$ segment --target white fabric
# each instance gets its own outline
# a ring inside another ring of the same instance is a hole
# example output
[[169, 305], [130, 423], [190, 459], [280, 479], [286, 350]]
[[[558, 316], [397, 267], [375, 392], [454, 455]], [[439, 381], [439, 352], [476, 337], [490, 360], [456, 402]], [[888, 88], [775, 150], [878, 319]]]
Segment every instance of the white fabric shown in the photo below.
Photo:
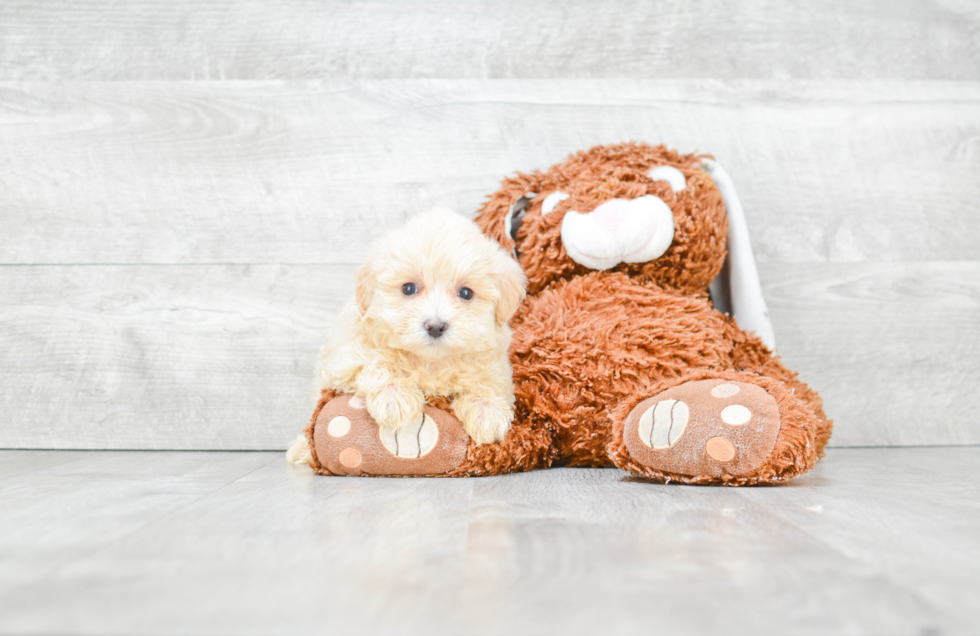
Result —
[[674, 233], [673, 215], [670, 207], [657, 196], [646, 195], [632, 200], [614, 199], [601, 204], [588, 215], [569, 210], [562, 220], [561, 237], [568, 254], [574, 261], [591, 269], [608, 270], [620, 263], [636, 263], [650, 261], [662, 255], [671, 244]]
[[546, 215], [553, 211], [558, 204], [562, 201], [568, 199], [570, 195], [559, 191], [549, 194], [543, 201], [541, 210], [542, 215]]
[[711, 389], [711, 395], [714, 397], [724, 399], [732, 396], [738, 393], [741, 389], [737, 385], [731, 384], [720, 384]]
[[351, 430], [351, 424], [349, 419], [343, 416], [337, 416], [330, 420], [327, 430], [329, 435], [333, 437], [343, 437]]
[[732, 180], [722, 166], [713, 160], [705, 159], [702, 165], [714, 180], [722, 195], [727, 211], [729, 223], [728, 252], [724, 268], [711, 284], [710, 291], [713, 304], [720, 312], [732, 314], [739, 326], [747, 331], [754, 332], [771, 350], [775, 351], [775, 335], [763, 295], [749, 236], [745, 215]]
[[746, 406], [735, 404], [724, 408], [721, 413], [721, 419], [727, 424], [736, 426], [746, 424], [751, 418], [751, 412]]
[[659, 450], [671, 447], [677, 442], [683, 433], [690, 418], [689, 408], [683, 401], [668, 399], [659, 402], [647, 409], [640, 419], [638, 433], [641, 440], [648, 447]]
[[379, 427], [379, 437], [384, 447], [393, 455], [400, 458], [414, 459], [423, 457], [434, 448], [438, 440], [438, 427], [430, 416], [424, 414], [415, 424], [397, 429], [391, 429], [387, 427]]
[[686, 188], [686, 180], [683, 174], [677, 169], [671, 166], [659, 166], [648, 171], [648, 177], [655, 181], [666, 181], [674, 192], [678, 192]]

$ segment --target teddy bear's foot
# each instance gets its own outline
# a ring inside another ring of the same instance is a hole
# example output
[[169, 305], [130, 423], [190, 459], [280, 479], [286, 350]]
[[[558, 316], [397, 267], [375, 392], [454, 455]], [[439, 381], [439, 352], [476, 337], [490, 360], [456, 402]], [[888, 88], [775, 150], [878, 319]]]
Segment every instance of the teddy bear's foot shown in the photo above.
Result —
[[623, 443], [631, 459], [639, 465], [663, 473], [708, 478], [728, 478], [748, 475], [764, 464], [775, 446], [780, 427], [780, 415], [776, 400], [763, 388], [749, 383], [720, 379], [691, 380], [673, 387], [643, 401], [629, 413], [623, 426]]
[[423, 415], [416, 424], [396, 430], [380, 427], [368, 413], [364, 403], [359, 397], [342, 394], [323, 405], [314, 422], [311, 433], [315, 462], [322, 471], [336, 475], [365, 475], [414, 476], [447, 474], [460, 466], [466, 457], [469, 438], [458, 419], [443, 410], [427, 405], [423, 408]]

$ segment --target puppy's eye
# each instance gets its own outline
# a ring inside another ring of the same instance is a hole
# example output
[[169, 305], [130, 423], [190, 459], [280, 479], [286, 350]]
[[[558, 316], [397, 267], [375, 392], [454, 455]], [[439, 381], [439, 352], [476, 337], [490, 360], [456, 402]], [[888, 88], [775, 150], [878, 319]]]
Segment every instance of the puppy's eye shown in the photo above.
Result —
[[458, 295], [461, 298], [465, 300], [469, 300], [473, 298], [474, 292], [469, 288], [464, 287], [459, 290]]
[[409, 296], [413, 295], [417, 293], [417, 286], [413, 283], [407, 283], [402, 286], [402, 290], [404, 295]]

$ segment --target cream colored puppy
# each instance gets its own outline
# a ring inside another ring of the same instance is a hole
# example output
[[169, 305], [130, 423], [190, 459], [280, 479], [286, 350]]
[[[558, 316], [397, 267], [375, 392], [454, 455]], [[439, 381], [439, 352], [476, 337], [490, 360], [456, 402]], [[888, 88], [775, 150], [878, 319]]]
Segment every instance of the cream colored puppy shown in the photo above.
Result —
[[512, 375], [508, 354], [512, 333], [507, 324], [524, 297], [526, 280], [520, 266], [495, 242], [483, 236], [476, 224], [450, 211], [440, 210], [415, 216], [403, 228], [388, 234], [370, 248], [366, 262], [357, 273], [355, 299], [344, 309], [328, 344], [323, 349], [317, 373], [317, 390], [329, 388], [356, 395], [364, 400], [367, 410], [379, 425], [395, 429], [417, 422], [422, 416], [422, 408], [428, 396], [450, 396], [453, 410], [472, 439], [479, 445], [502, 439], [512, 422], [514, 401]]

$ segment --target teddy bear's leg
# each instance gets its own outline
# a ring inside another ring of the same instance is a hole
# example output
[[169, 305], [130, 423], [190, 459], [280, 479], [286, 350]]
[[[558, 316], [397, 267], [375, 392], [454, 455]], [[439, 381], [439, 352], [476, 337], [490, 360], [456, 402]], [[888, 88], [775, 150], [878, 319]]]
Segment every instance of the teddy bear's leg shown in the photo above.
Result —
[[502, 442], [477, 446], [472, 442], [459, 421], [452, 413], [447, 399], [431, 399], [423, 409], [423, 416], [416, 425], [393, 431], [380, 427], [368, 413], [362, 399], [325, 390], [305, 435], [310, 442], [310, 466], [318, 473], [332, 475], [415, 476], [458, 476], [485, 475], [528, 470], [551, 463], [546, 451], [551, 446], [545, 429], [536, 430], [526, 422], [514, 425]]
[[[818, 420], [815, 441], [816, 451], [819, 457], [823, 456], [824, 449], [832, 433], [833, 423], [827, 418], [823, 409], [823, 403], [818, 393], [799, 380], [797, 373], [788, 368], [753, 334], [741, 334], [741, 337], [732, 337], [735, 344], [731, 355], [734, 368], [753, 372], [759, 375], [781, 381], [792, 392], [795, 397], [812, 411]], [[731, 326], [733, 333], [735, 328]]]
[[677, 481], [685, 483], [743, 485], [780, 482], [812, 469], [818, 457], [816, 441], [821, 420], [808, 405], [795, 397], [792, 387], [778, 380], [743, 371], [695, 371], [675, 380], [660, 383], [612, 409], [613, 437], [608, 450], [613, 463], [635, 474], [663, 481]]

